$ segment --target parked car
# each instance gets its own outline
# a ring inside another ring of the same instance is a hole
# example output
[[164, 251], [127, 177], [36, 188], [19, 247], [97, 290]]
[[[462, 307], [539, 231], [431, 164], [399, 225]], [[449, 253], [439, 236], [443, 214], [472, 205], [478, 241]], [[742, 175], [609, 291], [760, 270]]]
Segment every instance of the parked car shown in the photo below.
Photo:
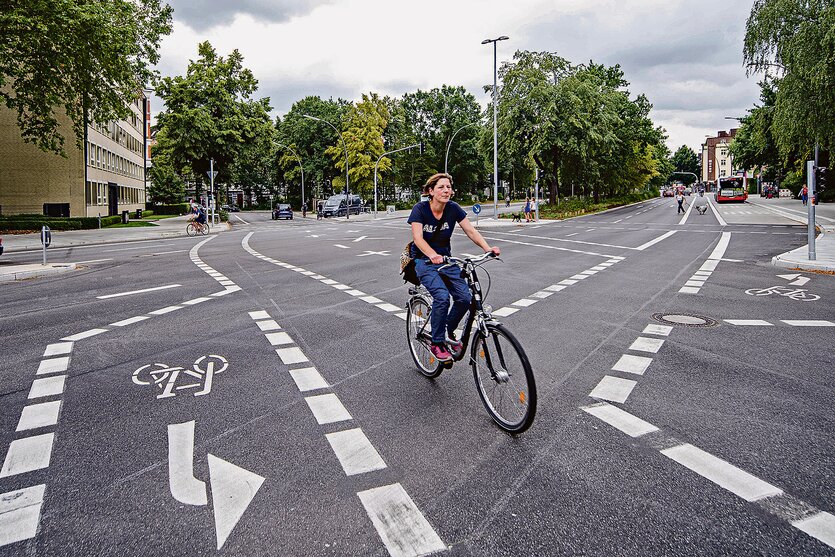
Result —
[[293, 210], [289, 204], [278, 204], [274, 209], [272, 217], [274, 219], [272, 220], [285, 219], [293, 220]]
[[[336, 194], [338, 195], [333, 195], [326, 200], [323, 209], [323, 217], [346, 216], [346, 194]], [[360, 197], [356, 195], [350, 195], [349, 197], [351, 214], [359, 214], [362, 210], [362, 201]]]
[[662, 197], [674, 197], [675, 194], [672, 188], [665, 188], [662, 193]]

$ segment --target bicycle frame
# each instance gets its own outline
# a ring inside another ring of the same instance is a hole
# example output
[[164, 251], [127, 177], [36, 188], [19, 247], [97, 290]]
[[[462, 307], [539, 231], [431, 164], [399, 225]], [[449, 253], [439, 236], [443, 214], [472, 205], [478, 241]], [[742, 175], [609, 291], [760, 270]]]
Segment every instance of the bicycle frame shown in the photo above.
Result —
[[[462, 350], [457, 354], [453, 354], [454, 361], [461, 361], [467, 352], [474, 323], [477, 323], [477, 328], [486, 338], [488, 334], [487, 323], [499, 323], [491, 315], [484, 310], [484, 306], [481, 287], [474, 264], [470, 261], [464, 260], [462, 272], [472, 296], [468, 315], [461, 338]], [[427, 317], [422, 328], [417, 334], [421, 335], [426, 334], [424, 330], [430, 323], [432, 305], [429, 300], [430, 295], [423, 285], [415, 287], [410, 287], [409, 292], [410, 296], [418, 296], [422, 297], [430, 309], [430, 313]]]

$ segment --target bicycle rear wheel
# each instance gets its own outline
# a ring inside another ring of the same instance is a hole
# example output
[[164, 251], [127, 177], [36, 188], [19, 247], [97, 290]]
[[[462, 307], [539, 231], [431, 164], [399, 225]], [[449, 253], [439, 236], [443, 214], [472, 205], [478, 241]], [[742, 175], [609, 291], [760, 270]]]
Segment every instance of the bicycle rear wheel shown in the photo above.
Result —
[[536, 409], [536, 389], [531, 365], [520, 343], [502, 324], [488, 325], [488, 334], [486, 338], [481, 332], [476, 332], [471, 352], [471, 365], [479, 396], [492, 419], [504, 430], [511, 433], [520, 433], [529, 428], [533, 421]]
[[207, 223], [202, 223], [201, 228], [201, 230], [200, 230], [203, 235], [205, 235], [209, 234], [210, 229], [209, 228], [209, 224]]
[[186, 228], [187, 235], [190, 236], [194, 236], [197, 234], [197, 230], [194, 224], [193, 223], [189, 223]]
[[412, 357], [419, 371], [427, 377], [434, 378], [440, 375], [445, 366], [430, 352], [429, 347], [431, 340], [431, 329], [429, 324], [430, 306], [423, 298], [415, 297], [408, 302], [406, 324], [407, 338]]

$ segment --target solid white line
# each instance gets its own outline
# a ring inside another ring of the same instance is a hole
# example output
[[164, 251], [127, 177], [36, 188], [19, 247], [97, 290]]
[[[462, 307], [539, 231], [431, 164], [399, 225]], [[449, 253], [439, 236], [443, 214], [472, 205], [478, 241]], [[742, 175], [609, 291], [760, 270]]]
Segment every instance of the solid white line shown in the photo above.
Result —
[[65, 337], [60, 340], [65, 341], [76, 341], [85, 339], [102, 333], [107, 332], [107, 329], [96, 328], [69, 336]]
[[48, 344], [42, 357], [47, 357], [59, 355], [70, 354], [72, 350], [73, 346], [73, 342], [65, 342], [61, 343]]
[[307, 403], [316, 420], [319, 425], [353, 419], [336, 395], [332, 393], [327, 394], [305, 397]]
[[0, 473], [0, 478], [19, 474], [48, 467], [50, 462], [52, 446], [54, 439], [54, 433], [47, 433], [12, 441], [10, 445]]
[[266, 332], [271, 331], [280, 330], [281, 328], [274, 319], [267, 319], [269, 320], [257, 321], [256, 323], [259, 328], [262, 332]]
[[334, 244], [334, 246], [343, 249], [350, 249], [348, 248], [350, 247], [339, 244]]
[[691, 212], [693, 207], [693, 203], [688, 203], [688, 208], [681, 220], [680, 220], [678, 224], [681, 225], [685, 224], [685, 223]]
[[357, 494], [383, 543], [392, 557], [412, 557], [447, 550], [446, 546], [417, 507], [400, 483], [366, 490]]
[[792, 526], [815, 538], [829, 546], [835, 548], [835, 516], [827, 512], [820, 512], [812, 516], [804, 519], [791, 522]]
[[652, 362], [652, 358], [624, 354], [612, 368], [612, 370], [625, 372], [639, 375], [643, 375]]
[[208, 301], [212, 298], [204, 297], [194, 299], [183, 302], [182, 301], [182, 305], [189, 306], [198, 304], [207, 301]]
[[183, 286], [179, 284], [172, 284], [170, 285], [150, 288], [132, 291], [118, 293], [100, 296], [95, 297], [98, 299], [106, 299], [125, 296], [144, 293], [174, 288]]
[[246, 221], [237, 215], [235, 214], [231, 215], [233, 216], [245, 224], [250, 224], [250, 223]]
[[326, 439], [330, 444], [343, 469], [348, 476], [356, 475], [386, 468], [386, 464], [360, 428], [353, 429], [326, 434]]
[[647, 334], [654, 334], [664, 336], [669, 336], [670, 332], [674, 329], [672, 326], [659, 325], [653, 324], [648, 324], [642, 332], [642, 333]]
[[769, 322], [764, 320], [754, 319], [724, 319], [725, 322], [733, 325], [742, 326], [773, 326], [773, 324]]
[[24, 407], [15, 431], [17, 432], [49, 426], [57, 424], [61, 406], [61, 401], [55, 401], [33, 404]]
[[657, 427], [615, 406], [605, 403], [600, 403], [580, 408], [584, 411], [598, 418], [633, 438], [639, 437], [648, 433], [654, 432], [660, 430]]
[[324, 379], [314, 367], [313, 367], [290, 370], [289, 372], [299, 390], [303, 392], [330, 387]]
[[[573, 253], [577, 253], [602, 257], [612, 257], [609, 255], [587, 251], [577, 250], [555, 246], [544, 245], [527, 242], [516, 241], [504, 238], [486, 237], [484, 238], [488, 240], [504, 242], [521, 245], [524, 245], [532, 247], [538, 247], [546, 249], [550, 249], [560, 251], [564, 251]], [[550, 240], [556, 240], [553, 238], [547, 238]], [[625, 249], [633, 249], [631, 248], [622, 248]]]
[[673, 230], [667, 232], [656, 238], [634, 249], [638, 251], [643, 251], [652, 246], [660, 242], [676, 233], [677, 231]]
[[120, 327], [125, 326], [149, 319], [149, 316], [138, 316], [112, 323], [108, 326], [116, 326]]
[[0, 494], [0, 547], [24, 540], [32, 538], [36, 535], [45, 491], [45, 484], [34, 486]]
[[67, 370], [69, 364], [70, 358], [66, 356], [57, 358], [42, 360], [36, 373], [38, 375], [50, 373], [62, 372]]
[[764, 481], [721, 459], [690, 444], [684, 444], [660, 451], [662, 454], [740, 497], [750, 502], [773, 496], [783, 494], [782, 490]]
[[265, 333], [265, 336], [269, 343], [274, 346], [279, 345], [293, 344], [294, 342], [288, 333], [282, 331], [280, 332]]
[[157, 316], [166, 314], [184, 308], [181, 306], [170, 306], [149, 312], [149, 314]]
[[629, 350], [657, 353], [664, 343], [663, 339], [644, 337], [639, 337], [630, 345]]
[[602, 379], [589, 395], [591, 397], [606, 400], [613, 402], [624, 403], [637, 383], [634, 381], [606, 375]]
[[727, 226], [726, 222], [723, 218], [718, 210], [717, 206], [714, 205], [713, 202], [709, 196], [706, 196], [707, 200], [711, 207], [712, 212], [717, 220], [720, 226]]
[[723, 232], [721, 237], [717, 245], [711, 254], [708, 258], [710, 260], [718, 260], [722, 259], [728, 246], [731, 236], [731, 232]]
[[831, 327], [835, 326], [835, 323], [827, 320], [781, 320], [782, 322], [792, 326], [810, 327], [812, 326]]
[[150, 247], [161, 247], [166, 246], [173, 245], [171, 242], [166, 244], [158, 244], [145, 246], [125, 248], [116, 249], [102, 250], [102, 253], [109, 252], [116, 252], [134, 250], [142, 249], [146, 249]]
[[288, 365], [296, 363], [301, 363], [309, 361], [299, 347], [293, 347], [289, 348], [276, 349], [277, 354], [285, 365]]
[[65, 386], [66, 375], [59, 375], [61, 376], [56, 376], [34, 379], [27, 398], [31, 399], [57, 395], [62, 394], [64, 390]]

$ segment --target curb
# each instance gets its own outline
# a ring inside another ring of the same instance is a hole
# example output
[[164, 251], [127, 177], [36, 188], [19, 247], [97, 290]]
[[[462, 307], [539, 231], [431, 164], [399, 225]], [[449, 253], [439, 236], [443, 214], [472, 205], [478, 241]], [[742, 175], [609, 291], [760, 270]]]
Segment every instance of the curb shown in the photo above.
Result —
[[5, 282], [13, 282], [33, 278], [58, 274], [77, 269], [76, 263], [69, 263], [67, 264], [49, 264], [46, 266], [39, 266], [42, 268], [37, 268], [33, 265], [22, 265], [18, 267], [26, 267], [28, 268], [17, 270], [12, 270], [6, 273], [0, 267], [0, 283]]
[[[800, 248], [774, 256], [771, 261], [772, 265], [779, 268], [795, 269], [813, 271], [835, 271], [835, 263], [816, 260], [812, 261], [801, 255], [804, 252], [808, 254], [808, 243]], [[816, 239], [816, 244], [821, 242], [828, 233], [835, 234], [835, 227], [823, 226], [815, 226], [821, 233]]]

